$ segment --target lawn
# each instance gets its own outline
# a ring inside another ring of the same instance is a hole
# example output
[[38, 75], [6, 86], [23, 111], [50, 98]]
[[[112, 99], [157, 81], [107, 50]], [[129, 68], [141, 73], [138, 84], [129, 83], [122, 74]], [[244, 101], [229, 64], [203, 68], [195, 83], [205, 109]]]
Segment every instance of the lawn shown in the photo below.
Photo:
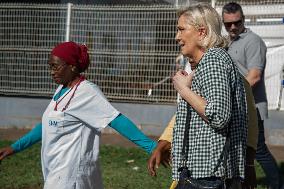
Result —
[[[111, 146], [101, 146], [100, 157], [105, 189], [143, 189], [147, 188], [156, 189], [164, 189], [169, 188], [171, 178], [170, 169], [167, 169], [161, 166], [158, 172], [158, 177], [153, 178], [148, 175], [146, 166], [148, 155], [138, 148], [126, 148]], [[31, 148], [6, 159], [0, 163], [0, 183], [1, 189], [37, 189], [42, 188], [42, 179], [40, 161], [40, 143]], [[264, 175], [262, 169], [257, 165], [258, 188], [264, 188]], [[0, 148], [9, 144], [12, 142], [6, 141], [0, 141]]]

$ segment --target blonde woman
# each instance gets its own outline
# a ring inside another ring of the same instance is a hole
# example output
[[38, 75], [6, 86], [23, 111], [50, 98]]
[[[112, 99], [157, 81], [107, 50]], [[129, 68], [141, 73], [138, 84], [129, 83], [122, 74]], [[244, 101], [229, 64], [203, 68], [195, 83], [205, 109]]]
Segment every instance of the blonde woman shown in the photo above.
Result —
[[[193, 59], [192, 66], [197, 69], [189, 75], [182, 71], [177, 72], [173, 79], [173, 83], [175, 88], [182, 98], [178, 106], [176, 120], [173, 135], [172, 151], [173, 161], [173, 179], [178, 181], [179, 177], [178, 169], [182, 166], [182, 160], [181, 153], [185, 126], [187, 114], [189, 114], [189, 136], [187, 140], [187, 160], [186, 164], [193, 178], [207, 181], [222, 180], [227, 180], [227, 187], [229, 188], [236, 183], [240, 188], [240, 181], [244, 178], [245, 158], [247, 135], [247, 111], [244, 86], [240, 75], [232, 60], [226, 51], [227, 42], [221, 35], [222, 22], [218, 14], [215, 9], [208, 5], [195, 5], [182, 10], [178, 14], [178, 19], [176, 39], [181, 49], [181, 53], [185, 56]], [[225, 162], [221, 155], [227, 140], [231, 140]], [[223, 163], [217, 164], [221, 157]]]
[[[222, 22], [215, 9], [208, 5], [195, 5], [179, 11], [177, 29], [176, 39], [181, 49], [181, 53], [185, 56], [192, 59], [191, 66], [196, 69], [189, 74], [183, 71], [178, 71], [173, 78], [173, 83], [175, 88], [182, 98], [178, 105], [173, 133], [172, 150], [172, 164], [173, 180], [179, 181], [179, 173], [178, 169], [182, 166], [182, 150], [186, 120], [187, 115], [189, 118], [189, 131], [187, 141], [186, 165], [191, 173], [191, 177], [200, 180], [209, 181], [226, 180], [226, 188], [241, 188], [241, 182], [245, 174], [245, 160], [247, 137], [247, 110], [244, 85], [242, 81], [241, 77], [226, 50], [227, 44], [226, 40], [221, 35]], [[224, 151], [224, 147], [228, 140], [230, 140], [225, 161], [222, 157]], [[153, 172], [153, 160], [149, 167]], [[166, 161], [166, 160], [160, 157], [161, 161]], [[220, 158], [222, 163], [218, 164]]]

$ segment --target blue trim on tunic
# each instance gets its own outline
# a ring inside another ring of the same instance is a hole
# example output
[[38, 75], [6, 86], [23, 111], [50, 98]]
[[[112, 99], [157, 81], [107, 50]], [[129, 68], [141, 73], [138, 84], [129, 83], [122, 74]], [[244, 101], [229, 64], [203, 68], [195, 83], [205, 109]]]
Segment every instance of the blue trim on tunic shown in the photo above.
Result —
[[125, 116], [123, 114], [119, 114], [110, 124], [109, 126], [116, 130], [118, 132], [123, 136], [134, 143], [138, 146], [140, 147], [148, 153], [151, 154], [154, 149], [156, 148], [157, 144], [157, 142], [149, 138], [137, 128], [135, 124]]
[[[149, 138], [137, 128], [135, 124], [125, 116], [122, 114], [120, 114], [108, 125], [114, 129], [124, 137], [131, 141], [140, 147], [148, 153], [150, 154], [156, 147], [157, 146], [157, 142]], [[38, 142], [42, 139], [42, 123], [37, 123], [35, 127], [29, 132], [14, 143], [11, 146], [15, 152], [20, 152]], [[54, 96], [53, 100], [58, 100], [65, 92], [69, 90], [69, 88], [65, 87], [67, 88], [63, 88], [55, 95]]]

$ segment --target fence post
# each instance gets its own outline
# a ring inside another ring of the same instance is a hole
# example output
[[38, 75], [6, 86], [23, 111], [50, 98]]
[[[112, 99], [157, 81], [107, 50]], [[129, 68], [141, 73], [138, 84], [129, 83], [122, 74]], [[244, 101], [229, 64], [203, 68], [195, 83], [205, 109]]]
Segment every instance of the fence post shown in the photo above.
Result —
[[284, 82], [284, 64], [282, 67], [282, 71], [280, 75], [281, 79], [280, 77], [281, 81], [281, 85], [279, 94], [278, 99], [278, 105], [277, 110], [281, 110], [281, 105], [283, 92]]
[[72, 5], [73, 5], [72, 3], [68, 3], [67, 6], [67, 13], [66, 24], [66, 28], [65, 41], [67, 42], [69, 41], [70, 33], [70, 25], [71, 15]]
[[216, 5], [216, 1], [218, 0], [211, 0], [211, 5], [214, 9]]

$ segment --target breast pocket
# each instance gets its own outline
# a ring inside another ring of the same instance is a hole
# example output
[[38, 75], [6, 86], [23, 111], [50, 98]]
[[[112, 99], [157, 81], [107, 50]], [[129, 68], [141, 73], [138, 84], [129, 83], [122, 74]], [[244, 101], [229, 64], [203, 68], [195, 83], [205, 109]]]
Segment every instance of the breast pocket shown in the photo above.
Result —
[[48, 128], [51, 133], [60, 133], [64, 132], [64, 112], [58, 111], [51, 111], [48, 116]]

